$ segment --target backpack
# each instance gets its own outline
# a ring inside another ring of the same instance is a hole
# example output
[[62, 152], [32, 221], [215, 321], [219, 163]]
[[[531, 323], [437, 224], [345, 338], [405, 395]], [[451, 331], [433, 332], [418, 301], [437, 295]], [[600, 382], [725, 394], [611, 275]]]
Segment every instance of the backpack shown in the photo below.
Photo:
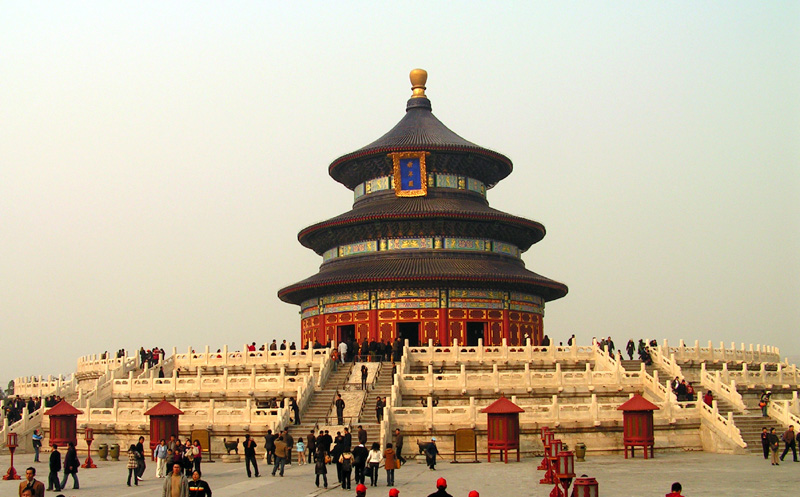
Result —
[[346, 472], [350, 472], [352, 468], [352, 457], [343, 457], [342, 464], [342, 470]]

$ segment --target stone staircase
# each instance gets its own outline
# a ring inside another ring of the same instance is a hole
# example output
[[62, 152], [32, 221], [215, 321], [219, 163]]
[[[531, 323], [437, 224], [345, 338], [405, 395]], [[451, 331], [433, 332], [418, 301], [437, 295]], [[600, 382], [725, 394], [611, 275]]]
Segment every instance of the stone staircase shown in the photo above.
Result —
[[323, 386], [319, 389], [315, 391], [312, 398], [301, 413], [301, 424], [290, 427], [294, 437], [301, 436], [306, 437], [313, 428], [318, 432], [321, 427], [334, 426], [336, 422], [335, 415], [330, 420], [329, 417], [332, 413], [332, 407], [334, 398], [337, 391], [347, 380], [353, 365], [351, 362], [344, 365], [340, 364], [336, 372], [331, 372]]
[[359, 420], [362, 424], [366, 423], [375, 424], [376, 427], [379, 427], [375, 408], [378, 397], [387, 397], [387, 403], [391, 392], [392, 381], [391, 374], [391, 362], [383, 362], [381, 365], [381, 370], [372, 385], [367, 395], [364, 408]]

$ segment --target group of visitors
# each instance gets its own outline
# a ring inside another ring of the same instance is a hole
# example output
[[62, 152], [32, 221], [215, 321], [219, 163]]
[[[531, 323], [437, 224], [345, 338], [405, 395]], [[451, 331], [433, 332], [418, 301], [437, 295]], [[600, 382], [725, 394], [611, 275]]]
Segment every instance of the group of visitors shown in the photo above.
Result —
[[[648, 346], [643, 339], [638, 339], [638, 344], [634, 343], [633, 339], [629, 339], [626, 345], [626, 352], [629, 356], [629, 360], [633, 360], [634, 352], [638, 353], [638, 359], [648, 365], [652, 365], [652, 358]], [[655, 340], [651, 340], [650, 346], [656, 346], [657, 342]], [[621, 351], [620, 356], [621, 358]]]
[[[156, 461], [156, 478], [166, 478], [168, 470], [178, 466], [188, 479], [194, 471], [201, 474], [201, 464], [203, 456], [203, 449], [198, 439], [193, 442], [188, 437], [184, 443], [172, 435], [169, 440], [161, 439], [158, 445], [153, 449], [153, 456]], [[128, 461], [127, 465], [128, 473], [127, 485], [131, 487], [131, 481], [136, 485], [144, 479], [144, 473], [146, 469], [146, 457], [150, 451], [144, 448], [144, 437], [140, 436], [137, 444], [131, 444], [128, 450]]]
[[690, 402], [696, 400], [696, 393], [693, 385], [689, 382], [676, 376], [671, 383], [671, 388], [676, 397], [679, 402], [689, 401]]
[[[771, 465], [779, 465], [779, 461], [782, 462], [786, 456], [789, 450], [791, 450], [794, 462], [798, 462], [797, 445], [797, 437], [793, 425], [789, 425], [788, 429], [779, 436], [776, 432], [776, 428], [771, 428], [763, 427], [761, 437], [764, 459], [771, 458]], [[778, 454], [781, 440], [784, 444], [784, 449], [779, 458]]]
[[398, 337], [393, 341], [388, 340], [380, 342], [374, 340], [370, 341], [364, 339], [360, 344], [355, 340], [341, 341], [337, 348], [338, 354], [338, 358], [341, 363], [361, 361], [369, 362], [384, 361], [390, 361], [399, 362], [402, 355], [403, 341]]
[[[13, 398], [5, 399], [3, 407], [3, 415], [8, 419], [8, 423], [12, 424], [22, 419], [26, 409], [29, 414], [34, 412], [41, 407], [42, 401], [41, 397], [30, 397], [26, 400], [17, 395]], [[45, 399], [45, 407], [51, 407], [57, 403], [55, 399], [61, 400], [61, 397], [52, 396]], [[47, 404], [54, 402], [51, 406]]]
[[139, 364], [141, 369], [145, 369], [145, 366], [152, 368], [167, 356], [163, 348], [155, 347], [151, 349], [146, 349], [142, 346], [138, 352], [140, 361]]

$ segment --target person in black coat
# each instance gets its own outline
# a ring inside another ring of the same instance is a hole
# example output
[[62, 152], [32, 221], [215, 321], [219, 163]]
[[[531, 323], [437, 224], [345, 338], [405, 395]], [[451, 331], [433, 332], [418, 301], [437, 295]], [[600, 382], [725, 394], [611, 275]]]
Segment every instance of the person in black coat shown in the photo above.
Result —
[[52, 444], [53, 449], [49, 459], [49, 465], [48, 486], [47, 490], [50, 491], [54, 490], [57, 492], [61, 492], [61, 487], [58, 474], [62, 467], [61, 462], [61, 455], [56, 444]]
[[75, 445], [70, 441], [68, 447], [64, 460], [64, 472], [63, 479], [61, 483], [61, 489], [65, 488], [69, 474], [73, 476], [73, 489], [79, 489], [79, 482], [77, 474], [80, 463]]
[[325, 462], [325, 455], [320, 449], [315, 455], [315, 464], [316, 486], [319, 487], [320, 474], [322, 475], [324, 484], [324, 488], [328, 488], [327, 473], [327, 468]]
[[265, 436], [265, 442], [264, 446], [266, 453], [266, 460], [268, 465], [272, 465], [274, 454], [274, 441], [275, 437], [273, 435], [272, 430], [267, 430], [267, 434]]
[[246, 470], [248, 478], [252, 477], [251, 476], [251, 469], [250, 467], [252, 463], [254, 471], [256, 477], [260, 477], [259, 471], [256, 459], [256, 442], [247, 434], [243, 443], [244, 453], [246, 465]]

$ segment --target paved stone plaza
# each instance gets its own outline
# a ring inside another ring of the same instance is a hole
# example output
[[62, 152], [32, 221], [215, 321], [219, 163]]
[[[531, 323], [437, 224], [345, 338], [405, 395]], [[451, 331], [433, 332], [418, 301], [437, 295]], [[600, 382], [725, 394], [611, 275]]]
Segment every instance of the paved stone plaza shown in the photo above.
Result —
[[[576, 472], [598, 478], [601, 497], [620, 496], [640, 497], [665, 495], [673, 481], [681, 481], [686, 496], [760, 496], [795, 495], [800, 487], [800, 463], [786, 462], [775, 468], [761, 457], [752, 455], [737, 456], [701, 453], [657, 453], [655, 459], [624, 460], [622, 456], [605, 456], [589, 457], [585, 463], [576, 463]], [[470, 490], [477, 489], [483, 497], [514, 495], [541, 497], [548, 496], [553, 486], [538, 484], [542, 472], [535, 469], [538, 461], [524, 459], [519, 463], [451, 464], [443, 460], [434, 473], [423, 464], [412, 461], [396, 472], [395, 478], [401, 497], [426, 496], [435, 491], [435, 480], [441, 476], [447, 479], [449, 493], [456, 497], [465, 497]], [[244, 464], [204, 463], [203, 470], [215, 497], [237, 497], [274, 495], [289, 496], [323, 496], [355, 495], [355, 489], [345, 493], [335, 484], [335, 467], [330, 465], [329, 490], [317, 489], [314, 484], [313, 465], [287, 467], [284, 478], [271, 477], [265, 464], [260, 465], [263, 477], [247, 479]], [[139, 487], [127, 487], [125, 462], [99, 462], [99, 469], [79, 471], [81, 490], [71, 490], [71, 478], [67, 490], [61, 492], [66, 496], [160, 496], [162, 481], [154, 478], [155, 464], [149, 464], [143, 481]], [[16, 496], [18, 482], [0, 481], [0, 496]], [[380, 486], [369, 488], [367, 496], [386, 496], [385, 473], [382, 469]], [[24, 454], [15, 459], [15, 467], [21, 472], [32, 463], [32, 455]], [[47, 463], [36, 464], [39, 481], [47, 482]], [[0, 458], [0, 469], [8, 469], [9, 458], [7, 452]]]

